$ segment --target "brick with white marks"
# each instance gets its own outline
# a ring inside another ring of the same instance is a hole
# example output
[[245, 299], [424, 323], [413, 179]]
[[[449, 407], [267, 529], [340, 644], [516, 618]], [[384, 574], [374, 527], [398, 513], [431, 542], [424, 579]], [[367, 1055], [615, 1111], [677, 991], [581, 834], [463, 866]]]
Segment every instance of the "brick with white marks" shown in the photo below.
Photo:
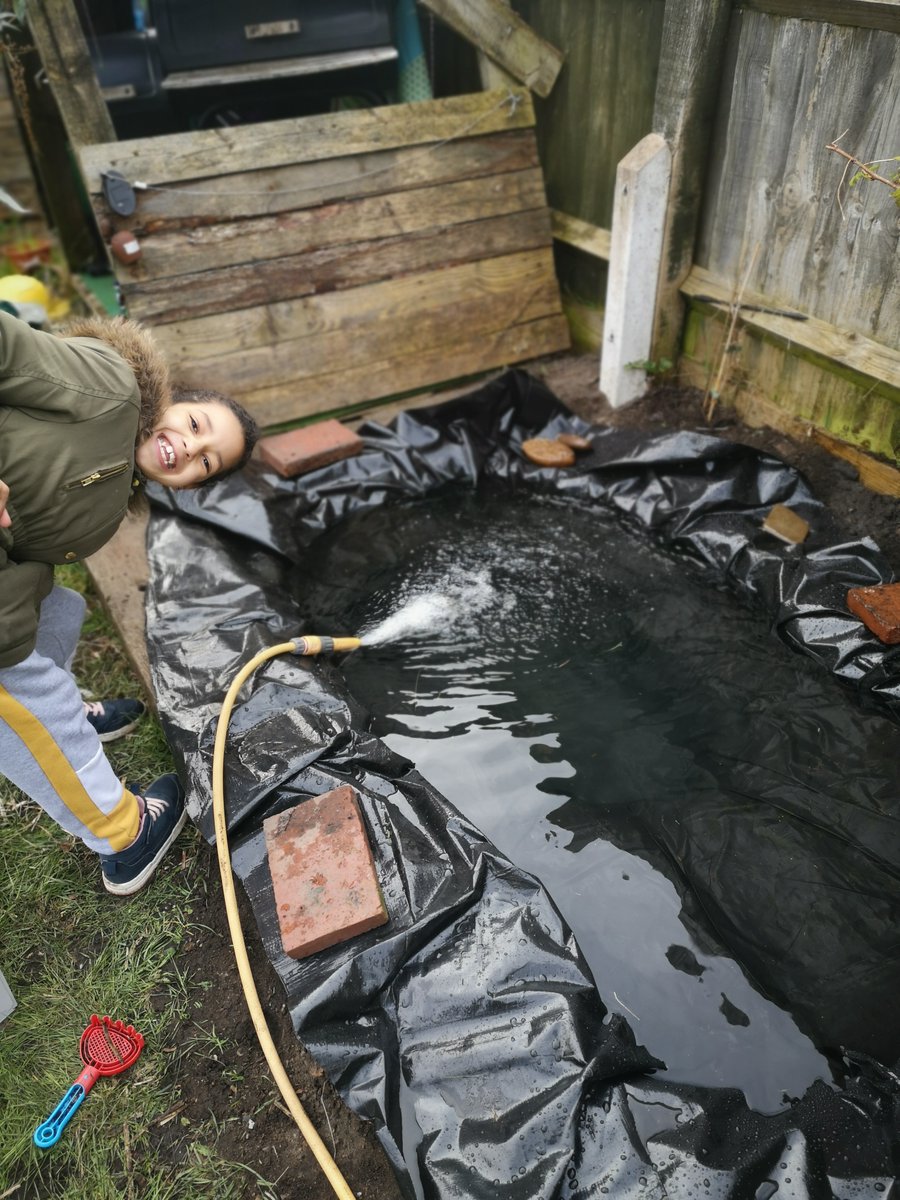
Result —
[[347, 785], [317, 797], [312, 797], [293, 808], [263, 821], [265, 838], [283, 946], [288, 955], [297, 960], [386, 923], [388, 919], [356, 791]]

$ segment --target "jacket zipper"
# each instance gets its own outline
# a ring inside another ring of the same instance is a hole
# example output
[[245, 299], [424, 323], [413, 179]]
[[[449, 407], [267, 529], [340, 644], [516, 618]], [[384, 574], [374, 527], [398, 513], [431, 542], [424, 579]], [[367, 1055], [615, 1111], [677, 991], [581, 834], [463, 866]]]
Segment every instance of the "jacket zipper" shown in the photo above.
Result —
[[75, 481], [66, 484], [64, 490], [72, 490], [87, 487], [96, 482], [110, 478], [125, 472], [129, 466], [128, 462], [124, 462], [112, 467], [103, 468]]

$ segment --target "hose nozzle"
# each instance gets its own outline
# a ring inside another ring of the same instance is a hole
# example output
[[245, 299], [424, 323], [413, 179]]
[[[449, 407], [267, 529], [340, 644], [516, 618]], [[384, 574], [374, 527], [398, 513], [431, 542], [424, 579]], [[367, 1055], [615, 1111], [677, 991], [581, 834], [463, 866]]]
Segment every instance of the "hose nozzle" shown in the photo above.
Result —
[[314, 656], [322, 653], [347, 652], [360, 648], [362, 644], [361, 639], [356, 637], [334, 637], [304, 636], [292, 639], [294, 648], [293, 653], [299, 656]]

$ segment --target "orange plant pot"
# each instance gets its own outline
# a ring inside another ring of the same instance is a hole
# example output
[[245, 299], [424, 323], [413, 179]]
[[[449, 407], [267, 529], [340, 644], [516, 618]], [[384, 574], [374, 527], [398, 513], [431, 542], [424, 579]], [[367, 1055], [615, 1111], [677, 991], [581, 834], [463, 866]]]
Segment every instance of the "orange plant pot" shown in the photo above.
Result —
[[3, 247], [3, 252], [13, 268], [19, 273], [25, 273], [34, 267], [48, 262], [51, 254], [51, 243], [44, 239], [33, 239], [26, 241], [12, 243]]

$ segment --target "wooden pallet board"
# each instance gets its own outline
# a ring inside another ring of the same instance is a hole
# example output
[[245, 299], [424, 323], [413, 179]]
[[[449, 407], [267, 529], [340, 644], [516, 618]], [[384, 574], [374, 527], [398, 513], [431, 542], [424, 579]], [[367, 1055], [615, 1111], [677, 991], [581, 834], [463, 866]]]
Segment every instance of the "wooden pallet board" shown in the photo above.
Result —
[[[533, 130], [534, 114], [527, 94], [505, 90], [428, 102], [189, 134], [85, 147], [80, 160], [98, 218], [137, 234], [143, 253], [137, 264], [114, 266], [128, 313], [153, 327], [180, 383], [226, 391], [245, 403], [263, 424], [273, 424], [434, 384], [567, 348], [569, 341], [553, 265], [551, 225]], [[126, 218], [111, 214], [101, 194], [101, 173], [119, 169], [137, 188], [137, 210]]]

